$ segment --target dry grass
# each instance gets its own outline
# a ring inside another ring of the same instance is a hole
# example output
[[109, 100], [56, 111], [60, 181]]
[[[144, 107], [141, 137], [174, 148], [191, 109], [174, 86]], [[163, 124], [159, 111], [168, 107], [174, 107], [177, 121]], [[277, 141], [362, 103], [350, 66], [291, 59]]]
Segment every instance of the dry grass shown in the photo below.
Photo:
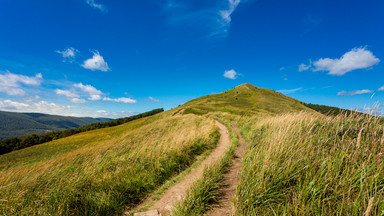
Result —
[[[20, 214], [55, 215], [97, 215], [114, 214], [122, 210], [125, 205], [132, 205], [136, 203], [166, 180], [186, 168], [194, 161], [196, 156], [215, 145], [219, 135], [213, 121], [205, 118], [190, 115], [175, 117], [162, 116], [162, 118], [156, 117], [152, 120], [144, 119], [113, 128], [98, 130], [77, 135], [42, 145], [14, 152], [0, 157], [0, 189], [0, 213], [8, 215]], [[175, 136], [176, 133], [183, 136]]]
[[[178, 204], [173, 210], [171, 215], [176, 216], [182, 216], [187, 215], [192, 216], [203, 215], [211, 208], [212, 204], [217, 203], [220, 196], [219, 191], [220, 188], [223, 187], [223, 177], [225, 173], [230, 165], [232, 161], [234, 153], [238, 144], [238, 138], [236, 134], [230, 125], [230, 120], [229, 122], [227, 117], [224, 122], [230, 133], [230, 138], [231, 144], [219, 160], [214, 163], [209, 165], [204, 168], [203, 175], [199, 178], [195, 180], [189, 188], [186, 196], [183, 202]], [[220, 115], [220, 113], [216, 113], [212, 115], [215, 118]], [[223, 114], [228, 117], [229, 114]]]
[[287, 114], [263, 119], [251, 118], [243, 120], [244, 125], [243, 130], [250, 144], [243, 162], [243, 169], [241, 179], [237, 189], [237, 195], [236, 206], [238, 215], [379, 215], [384, 214], [384, 146], [383, 127], [379, 118], [356, 114], [350, 116], [342, 115], [332, 118], [302, 112], [297, 114]]

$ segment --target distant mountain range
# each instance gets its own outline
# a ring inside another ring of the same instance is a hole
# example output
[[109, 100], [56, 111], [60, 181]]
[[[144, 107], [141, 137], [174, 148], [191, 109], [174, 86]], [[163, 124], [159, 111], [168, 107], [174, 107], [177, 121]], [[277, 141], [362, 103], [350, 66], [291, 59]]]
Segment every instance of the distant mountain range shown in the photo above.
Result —
[[32, 134], [36, 134], [40, 135], [52, 131], [57, 131], [80, 127], [86, 125], [94, 123], [109, 121], [113, 119], [105, 118], [77, 117], [60, 116], [56, 115], [52, 115], [37, 113], [24, 113], [8, 112], [0, 111], [0, 139], [10, 138], [14, 137], [18, 137]]

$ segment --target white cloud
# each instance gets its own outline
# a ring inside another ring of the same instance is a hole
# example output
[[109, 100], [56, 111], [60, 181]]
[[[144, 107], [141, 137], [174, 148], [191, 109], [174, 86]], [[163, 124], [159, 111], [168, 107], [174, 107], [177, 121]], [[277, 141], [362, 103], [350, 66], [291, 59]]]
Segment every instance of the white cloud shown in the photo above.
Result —
[[79, 95], [75, 92], [67, 90], [64, 90], [56, 89], [55, 92], [57, 95], [62, 95], [67, 97], [71, 102], [76, 103], [85, 103], [87, 102], [83, 99], [81, 99]]
[[105, 72], [110, 71], [110, 69], [108, 66], [107, 61], [106, 63], [104, 59], [97, 50], [93, 52], [93, 57], [84, 61], [83, 65], [81, 65], [83, 68], [88, 69], [93, 71], [98, 70]]
[[303, 88], [297, 88], [293, 89], [287, 89], [277, 90], [277, 92], [279, 92], [283, 94], [289, 94], [294, 93], [302, 89]]
[[191, 30], [196, 29], [205, 35], [203, 36], [208, 38], [215, 37], [224, 37], [228, 35], [229, 29], [231, 25], [232, 20], [232, 16], [239, 4], [248, 1], [246, 0], [222, 0], [204, 1], [204, 3], [199, 5], [199, 7], [196, 7], [196, 0], [185, 0], [181, 1], [177, 0], [167, 0], [164, 8], [170, 13], [170, 23], [185, 26], [189, 26]]
[[152, 97], [150, 95], [148, 98], [149, 101], [158, 102], [160, 102], [160, 100]]
[[299, 67], [298, 71], [301, 72], [301, 71], [305, 71], [311, 68], [313, 66], [309, 64], [309, 65], [304, 64], [300, 64]]
[[22, 88], [22, 84], [27, 85], [33, 86], [37, 86], [41, 85], [42, 79], [43, 81], [42, 74], [40, 73], [33, 77], [26, 76], [24, 75], [14, 74], [6, 70], [5, 74], [0, 74], [0, 91], [12, 96], [22, 96], [26, 94], [26, 93]]
[[81, 83], [76, 83], [78, 84], [74, 84], [74, 87], [78, 88], [82, 91], [88, 94], [89, 96], [88, 100], [96, 101], [97, 100], [101, 100], [101, 96], [103, 93], [99, 90], [98, 90], [94, 87], [90, 85], [84, 85]]
[[372, 90], [364, 89], [362, 90], [346, 91], [342, 91], [337, 93], [338, 96], [350, 96], [364, 94], [370, 93], [374, 92]]
[[[98, 110], [94, 113], [92, 113], [93, 117], [98, 117], [115, 118], [121, 118], [131, 116], [135, 114], [139, 114], [136, 112], [128, 112], [124, 111], [118, 112], [111, 112], [104, 110]], [[90, 116], [89, 114], [88, 116]]]
[[236, 79], [238, 75], [236, 71], [232, 69], [233, 70], [229, 70], [225, 71], [223, 76], [226, 78], [231, 79]]
[[74, 103], [86, 103], [86, 100], [79, 98], [71, 98], [70, 101]]
[[63, 62], [70, 61], [68, 62], [73, 62], [74, 58], [76, 57], [76, 53], [80, 52], [79, 51], [72, 47], [70, 47], [65, 49], [62, 51], [60, 51], [58, 50], [54, 52], [61, 54], [64, 59]]
[[[74, 84], [74, 88], [75, 87], [79, 89], [83, 92], [89, 95], [88, 100], [97, 101], [103, 99], [103, 101], [119, 102], [124, 103], [136, 103], [137, 101], [133, 99], [124, 97], [117, 98], [115, 99], [107, 97], [102, 98], [102, 97], [104, 94], [103, 92], [90, 85], [85, 85], [81, 83], [76, 83], [78, 84]], [[70, 101], [76, 103], [83, 102], [82, 100], [75, 99]], [[72, 97], [75, 98], [80, 98], [78, 97]]]
[[71, 106], [61, 106], [54, 103], [50, 103], [46, 101], [40, 101], [33, 104], [31, 111], [32, 110], [35, 112], [53, 114], [64, 114], [71, 109]]
[[22, 110], [29, 107], [29, 105], [24, 103], [14, 101], [10, 100], [4, 100], [0, 98], [0, 109], [5, 110], [10, 110], [8, 111], [17, 110]]
[[113, 99], [108, 97], [104, 97], [103, 100], [106, 101], [116, 102], [129, 103], [136, 103], [137, 101], [133, 99], [124, 97], [119, 98], [115, 99]]
[[366, 69], [371, 67], [379, 63], [381, 60], [374, 56], [372, 52], [366, 49], [366, 47], [361, 47], [357, 48], [354, 48], [350, 51], [346, 53], [340, 58], [333, 59], [329, 58], [322, 58], [316, 61], [311, 65], [300, 64], [299, 71], [308, 70], [311, 66], [313, 71], [328, 71], [328, 74], [332, 75], [341, 76], [351, 71], [359, 69]]
[[383, 86], [379, 88], [378, 91], [384, 91], [384, 86]]
[[235, 10], [240, 2], [240, 0], [228, 0], [229, 8], [226, 10], [220, 10], [219, 13], [222, 19], [227, 26], [231, 21], [231, 15]]
[[72, 106], [61, 106], [54, 103], [50, 103], [46, 101], [42, 101], [36, 102], [26, 103], [10, 100], [4, 100], [0, 98], [0, 108], [1, 110], [10, 111], [15, 112], [13, 111], [22, 112], [35, 112], [39, 113], [56, 114], [62, 115], [67, 114], [68, 116], [68, 111], [70, 111], [71, 107]]
[[65, 96], [69, 98], [79, 98], [80, 96], [75, 92], [70, 91], [68, 90], [64, 90], [56, 89], [55, 92], [57, 95], [61, 95]]
[[87, 0], [87, 4], [94, 8], [101, 10], [103, 12], [107, 11], [106, 10], [105, 6], [101, 4], [98, 4], [94, 1], [96, 0]]

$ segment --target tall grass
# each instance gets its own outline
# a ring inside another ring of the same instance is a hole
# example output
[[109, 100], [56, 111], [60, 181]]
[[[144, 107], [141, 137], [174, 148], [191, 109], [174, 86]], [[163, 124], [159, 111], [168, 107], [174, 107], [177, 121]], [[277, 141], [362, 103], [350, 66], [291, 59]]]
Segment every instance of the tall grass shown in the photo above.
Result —
[[225, 152], [223, 156], [216, 162], [204, 168], [203, 175], [194, 182], [190, 187], [184, 200], [176, 206], [172, 212], [172, 215], [176, 216], [193, 215], [202, 215], [210, 209], [211, 209], [212, 205], [213, 204], [217, 203], [220, 196], [219, 191], [222, 186], [223, 188], [223, 178], [225, 173], [232, 162], [233, 156], [235, 151], [238, 144], [238, 137], [231, 127], [230, 124], [230, 115], [225, 113], [212, 113], [210, 116], [213, 118], [226, 117], [221, 119], [222, 121], [227, 127], [230, 133], [230, 139], [231, 143], [229, 147]]
[[236, 206], [238, 215], [384, 215], [384, 144], [383, 127], [378, 117], [357, 114], [351, 115], [339, 115], [335, 117], [326, 117], [302, 112], [297, 114], [288, 114], [262, 119], [248, 119], [243, 122], [248, 124], [242, 130], [247, 134], [248, 142], [251, 143], [243, 160], [243, 167], [240, 182], [237, 188], [237, 195]]
[[[186, 116], [166, 117], [151, 121], [141, 120], [113, 128], [99, 130], [77, 135], [1, 156], [0, 160], [7, 165], [0, 165], [0, 214], [5, 215], [109, 215], [121, 212], [126, 205], [133, 205], [141, 200], [149, 193], [172, 176], [180, 172], [193, 163], [197, 155], [214, 146], [219, 138], [219, 134], [213, 121], [205, 118], [191, 115]], [[46, 151], [53, 153], [53, 157], [39, 151]], [[184, 135], [175, 137], [175, 132]], [[32, 155], [37, 152], [37, 156]]]

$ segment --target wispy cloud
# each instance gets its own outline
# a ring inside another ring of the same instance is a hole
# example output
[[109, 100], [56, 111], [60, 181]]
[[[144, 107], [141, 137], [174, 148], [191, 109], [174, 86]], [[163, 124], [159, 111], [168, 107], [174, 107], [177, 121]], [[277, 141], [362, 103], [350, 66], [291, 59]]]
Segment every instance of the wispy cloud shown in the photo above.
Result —
[[160, 100], [152, 97], [150, 95], [148, 98], [149, 101], [158, 102], [160, 102]]
[[93, 57], [84, 61], [83, 65], [81, 65], [83, 68], [88, 69], [93, 71], [98, 70], [105, 72], [110, 71], [110, 69], [107, 63], [97, 50], [95, 51], [93, 51]]
[[[206, 37], [225, 37], [228, 33], [232, 20], [232, 16], [239, 4], [240, 4], [241, 0], [228, 0], [224, 1], [220, 0], [205, 1], [197, 0], [186, 0], [184, 1], [168, 0], [165, 7], [166, 11], [170, 14], [170, 20], [172, 24], [183, 25], [191, 25], [199, 27], [204, 33]], [[247, 0], [242, 0], [243, 3]], [[194, 6], [199, 4], [199, 7]]]
[[8, 110], [10, 111], [15, 110], [13, 111], [19, 110], [23, 110], [29, 107], [29, 105], [28, 104], [15, 101], [11, 100], [4, 100], [0, 98], [0, 109], [3, 110]]
[[72, 63], [75, 58], [77, 53], [78, 53], [80, 52], [76, 49], [72, 47], [68, 47], [70, 48], [67, 48], [61, 51], [60, 50], [56, 50], [55, 52], [61, 54], [61, 55], [63, 58], [63, 62], [68, 62]]
[[277, 90], [277, 92], [279, 92], [283, 94], [289, 94], [294, 93], [298, 91], [302, 90], [302, 88], [296, 88], [294, 89], [287, 89]]
[[80, 95], [79, 95], [75, 92], [67, 90], [64, 90], [56, 89], [55, 92], [57, 95], [61, 95], [67, 97], [71, 102], [76, 103], [86, 103], [86, 100], [80, 98]]
[[337, 93], [338, 96], [350, 96], [364, 94], [372, 93], [373, 91], [374, 90], [364, 89], [362, 90], [346, 91], [342, 91]]
[[233, 79], [233, 80], [237, 78], [238, 74], [235, 70], [232, 69], [230, 70], [225, 71], [223, 75], [224, 77], [229, 79]]
[[228, 25], [230, 24], [232, 19], [231, 16], [232, 14], [235, 10], [239, 4], [240, 2], [240, 0], [228, 0], [228, 9], [224, 10], [220, 10], [219, 13], [221, 17], [224, 24], [224, 25]]
[[94, 116], [100, 117], [117, 118], [121, 118], [131, 116], [139, 113], [135, 112], [129, 112], [125, 111], [117, 112], [112, 112], [104, 110], [97, 110], [95, 113], [97, 114]]
[[133, 99], [124, 97], [117, 98], [115, 99], [107, 97], [104, 97], [103, 100], [106, 101], [114, 102], [129, 103], [136, 103], [137, 101]]
[[43, 79], [42, 74], [40, 73], [33, 77], [25, 76], [26, 75], [15, 74], [8, 71], [4, 72], [0, 71], [0, 83], [0, 92], [6, 93], [7, 94], [11, 96], [21, 96], [26, 95], [25, 89], [24, 91], [21, 85], [40, 86]]
[[351, 71], [361, 69], [366, 69], [371, 67], [379, 63], [381, 60], [374, 56], [372, 52], [365, 47], [357, 47], [359, 48], [354, 48], [350, 51], [346, 53], [340, 58], [333, 59], [329, 58], [321, 58], [309, 65], [301, 64], [299, 67], [299, 71], [303, 71], [312, 68], [312, 71], [328, 71], [328, 74], [332, 75], [341, 76]]
[[312, 66], [311, 64], [307, 65], [305, 64], [300, 64], [299, 67], [298, 71], [300, 72], [305, 71], [311, 68]]
[[384, 91], [384, 86], [383, 86], [379, 88], [378, 91]]
[[46, 101], [30, 102], [30, 103], [11, 100], [8, 99], [6, 100], [0, 98], [0, 109], [3, 110], [7, 111], [28, 112], [35, 112], [40, 113], [55, 114], [68, 115], [71, 108], [71, 106], [62, 106], [54, 103], [50, 103]]
[[103, 95], [102, 91], [101, 91], [90, 85], [85, 85], [81, 83], [76, 83], [78, 84], [74, 84], [74, 88], [75, 87], [79, 89], [83, 92], [89, 95], [89, 96], [88, 100], [97, 101], [97, 100], [101, 100], [101, 96]]
[[87, 2], [86, 0], [87, 4], [96, 9], [98, 9], [103, 12], [106, 12], [106, 8], [103, 4], [99, 4], [94, 1], [96, 0], [87, 0]]
[[67, 90], [56, 89], [55, 92], [57, 95], [61, 95], [67, 97], [71, 102], [76, 103], [84, 103], [87, 101], [83, 99], [80, 96], [76, 91], [77, 88], [79, 90], [88, 96], [87, 100], [94, 101], [100, 101], [100, 100], [113, 102], [126, 103], [137, 103], [137, 101], [133, 99], [125, 97], [115, 98], [105, 97], [106, 94], [91, 85], [80, 83], [76, 83], [72, 85], [76, 89]]
[[307, 14], [306, 18], [304, 20], [305, 24], [308, 26], [304, 32], [300, 35], [300, 38], [304, 37], [305, 35], [309, 33], [315, 29], [320, 25], [322, 20], [320, 18], [316, 18], [309, 14]]

